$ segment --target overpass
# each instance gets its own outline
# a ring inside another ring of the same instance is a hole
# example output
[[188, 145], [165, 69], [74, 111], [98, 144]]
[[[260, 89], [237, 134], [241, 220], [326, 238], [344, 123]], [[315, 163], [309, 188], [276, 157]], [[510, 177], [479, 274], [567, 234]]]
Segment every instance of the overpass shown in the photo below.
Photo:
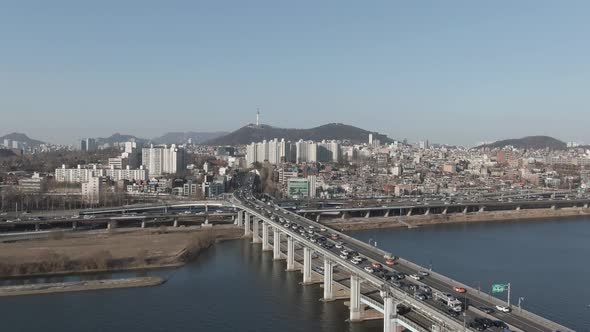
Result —
[[491, 211], [505, 211], [527, 209], [556, 209], [574, 207], [588, 209], [590, 205], [590, 198], [580, 198], [578, 199], [537, 199], [505, 200], [465, 201], [453, 202], [436, 200], [423, 202], [399, 202], [378, 206], [341, 207], [307, 208], [297, 208], [293, 211], [304, 216], [313, 218], [319, 222], [322, 216], [339, 217], [343, 219], [349, 217], [363, 217], [380, 216], [384, 217], [441, 214], [444, 215], [451, 213], [463, 213]]

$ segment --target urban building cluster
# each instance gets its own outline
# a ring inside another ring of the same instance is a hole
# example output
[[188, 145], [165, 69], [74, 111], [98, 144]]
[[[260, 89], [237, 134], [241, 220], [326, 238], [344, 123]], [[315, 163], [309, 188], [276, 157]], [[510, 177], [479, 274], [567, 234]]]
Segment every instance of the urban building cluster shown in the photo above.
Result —
[[[564, 150], [542, 150], [518, 149], [510, 146], [499, 149], [470, 149], [430, 144], [427, 140], [412, 144], [397, 142], [382, 144], [371, 136], [365, 144], [345, 144], [341, 142], [319, 143], [299, 141], [293, 144], [282, 140], [265, 141], [248, 145], [246, 151], [246, 164], [258, 163], [272, 167], [275, 194], [293, 198], [335, 198], [400, 196], [409, 195], [441, 195], [450, 196], [467, 194], [473, 197], [490, 193], [511, 193], [537, 189], [555, 189], [574, 190], [580, 193], [587, 192], [590, 187], [590, 150], [581, 147]], [[327, 149], [329, 144], [333, 144], [338, 159], [322, 158], [317, 151], [320, 145]], [[280, 157], [275, 157], [275, 148]]]
[[104, 150], [92, 139], [85, 139], [79, 146], [93, 156], [101, 154], [101, 160], [91, 163], [69, 163], [45, 172], [35, 169], [26, 171], [16, 169], [1, 175], [0, 193], [18, 192], [22, 195], [47, 195], [54, 197], [77, 195], [87, 204], [102, 204], [112, 193], [134, 199], [164, 199], [216, 197], [230, 190], [236, 171], [257, 168], [263, 175], [263, 189], [280, 197], [296, 199], [335, 198], [357, 198], [432, 195], [444, 196], [465, 195], [471, 197], [493, 193], [515, 193], [533, 190], [560, 189], [585, 194], [590, 191], [590, 151], [587, 147], [571, 144], [565, 150], [502, 148], [466, 148], [432, 144], [427, 139], [414, 144], [396, 141], [384, 143], [370, 135], [365, 143], [353, 143], [349, 141], [325, 140], [320, 141], [275, 139], [234, 146], [211, 146], [191, 144], [171, 145], [143, 145], [134, 141], [112, 144], [113, 150]]
[[256, 143], [252, 143], [246, 147], [246, 162], [248, 166], [257, 163], [268, 162], [275, 165], [278, 164], [292, 162], [301, 163], [312, 162], [331, 162], [338, 163], [341, 159], [341, 144], [337, 141], [325, 141], [317, 142], [300, 140], [294, 143], [288, 141], [275, 139], [270, 141], [264, 141]]

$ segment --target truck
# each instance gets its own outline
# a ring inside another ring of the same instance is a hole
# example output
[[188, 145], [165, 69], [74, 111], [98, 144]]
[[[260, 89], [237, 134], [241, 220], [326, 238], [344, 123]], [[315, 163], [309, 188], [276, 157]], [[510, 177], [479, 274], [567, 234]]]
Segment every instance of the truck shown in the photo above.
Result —
[[445, 293], [435, 292], [434, 297], [437, 300], [442, 303], [449, 308], [456, 312], [460, 312], [463, 311], [463, 305], [461, 301], [457, 299], [449, 293]]

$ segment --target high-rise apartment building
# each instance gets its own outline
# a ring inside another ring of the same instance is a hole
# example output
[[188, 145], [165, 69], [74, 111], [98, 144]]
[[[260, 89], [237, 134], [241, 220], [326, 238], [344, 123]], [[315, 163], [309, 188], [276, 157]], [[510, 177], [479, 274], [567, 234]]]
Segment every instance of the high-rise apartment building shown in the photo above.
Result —
[[91, 176], [87, 182], [82, 183], [82, 197], [85, 202], [91, 204], [98, 204], [100, 201], [100, 195], [102, 188], [102, 183], [101, 178], [96, 176]]
[[269, 141], [264, 140], [264, 141], [257, 143], [252, 143], [246, 147], [246, 160], [248, 165], [258, 162], [261, 163], [267, 161], [272, 164], [278, 164], [292, 161], [292, 144], [283, 139], [281, 140], [276, 139]]
[[165, 174], [173, 174], [186, 169], [185, 150], [173, 144], [169, 147], [165, 145], [161, 146], [156, 146], [152, 145], [148, 148], [143, 148], [142, 153], [142, 164], [148, 171], [150, 176], [159, 176]]

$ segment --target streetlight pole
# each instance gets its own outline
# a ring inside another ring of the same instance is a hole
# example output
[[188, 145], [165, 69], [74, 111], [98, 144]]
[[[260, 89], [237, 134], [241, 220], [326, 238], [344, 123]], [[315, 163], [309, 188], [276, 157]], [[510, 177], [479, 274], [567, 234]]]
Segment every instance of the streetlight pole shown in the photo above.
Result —
[[518, 302], [519, 311], [522, 312], [522, 307], [521, 305], [525, 298], [523, 297], [519, 297]]

